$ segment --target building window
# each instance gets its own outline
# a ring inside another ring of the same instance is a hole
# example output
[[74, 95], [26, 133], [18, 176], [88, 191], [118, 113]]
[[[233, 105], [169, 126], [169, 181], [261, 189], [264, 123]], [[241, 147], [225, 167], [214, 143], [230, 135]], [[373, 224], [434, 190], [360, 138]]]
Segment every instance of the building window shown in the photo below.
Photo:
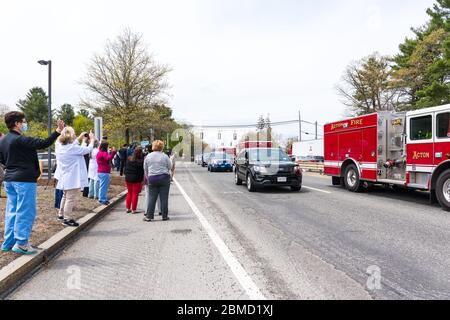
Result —
[[221, 140], [222, 138], [222, 137], [221, 133], [218, 133], [218, 140]]
[[233, 140], [237, 140], [237, 133], [234, 133], [233, 136]]
[[432, 117], [430, 114], [429, 116], [425, 116], [414, 118], [411, 119], [410, 124], [411, 125], [410, 132], [410, 139], [413, 141], [428, 140], [432, 139]]
[[450, 113], [444, 113], [437, 115], [437, 137], [440, 138], [450, 138]]

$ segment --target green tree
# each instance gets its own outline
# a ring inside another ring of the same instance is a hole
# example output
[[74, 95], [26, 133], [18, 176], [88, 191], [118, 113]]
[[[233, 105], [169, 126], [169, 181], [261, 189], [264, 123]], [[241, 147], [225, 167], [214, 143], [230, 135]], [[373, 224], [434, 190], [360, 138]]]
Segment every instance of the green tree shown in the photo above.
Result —
[[8, 130], [4, 121], [4, 117], [6, 113], [10, 111], [9, 107], [5, 105], [1, 104], [0, 105], [0, 133], [6, 134], [8, 131]]
[[8, 130], [5, 123], [3, 122], [5, 121], [1, 121], [0, 124], [0, 133], [6, 134], [8, 131]]
[[62, 119], [65, 123], [65, 124], [69, 126], [73, 126], [73, 122], [75, 117], [75, 112], [73, 107], [69, 104], [65, 104], [61, 106], [60, 109], [57, 114], [59, 119]]
[[83, 108], [79, 110], [77, 114], [77, 115], [81, 115], [87, 118], [92, 118], [92, 117], [90, 113], [87, 109], [83, 109]]
[[80, 114], [79, 114], [74, 118], [73, 123], [73, 127], [75, 131], [77, 134], [81, 134], [83, 132], [88, 132], [92, 130], [93, 132], [94, 128], [94, 124], [93, 120]]
[[28, 121], [40, 123], [47, 123], [48, 115], [48, 98], [45, 92], [42, 88], [38, 87], [33, 87], [29, 92], [24, 100], [18, 100], [17, 106], [25, 115]]
[[416, 29], [412, 29], [414, 33], [414, 39], [407, 38], [399, 47], [400, 53], [394, 57], [394, 84], [400, 91], [398, 109], [405, 110], [416, 109], [450, 103], [450, 0], [437, 0], [433, 7], [427, 10], [430, 20], [423, 26]]

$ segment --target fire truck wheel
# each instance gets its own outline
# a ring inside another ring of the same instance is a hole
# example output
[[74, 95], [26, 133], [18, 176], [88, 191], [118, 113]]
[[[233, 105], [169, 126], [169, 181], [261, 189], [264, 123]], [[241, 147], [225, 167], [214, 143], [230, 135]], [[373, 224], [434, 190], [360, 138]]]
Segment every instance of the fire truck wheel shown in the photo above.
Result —
[[351, 164], [346, 167], [344, 176], [344, 180], [345, 186], [349, 191], [354, 192], [358, 192], [362, 189], [362, 184], [360, 178], [359, 172], [357, 168], [354, 164]]
[[439, 177], [437, 181], [436, 188], [436, 195], [439, 203], [444, 210], [449, 211], [450, 211], [450, 170], [445, 170]]

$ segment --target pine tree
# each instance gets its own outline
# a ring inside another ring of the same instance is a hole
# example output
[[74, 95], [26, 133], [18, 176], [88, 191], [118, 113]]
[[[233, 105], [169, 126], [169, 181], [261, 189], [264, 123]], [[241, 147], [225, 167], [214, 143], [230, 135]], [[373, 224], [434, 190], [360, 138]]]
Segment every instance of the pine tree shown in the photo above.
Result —
[[413, 39], [408, 38], [400, 46], [400, 52], [394, 59], [394, 84], [400, 91], [398, 109], [407, 110], [429, 107], [443, 104], [450, 103], [450, 0], [437, 0], [434, 6], [426, 11], [430, 18], [426, 25], [416, 29], [412, 29], [415, 35]]
[[265, 127], [265, 121], [262, 115], [260, 115], [258, 122], [256, 127], [258, 131], [260, 131], [264, 129]]
[[47, 100], [48, 98], [45, 92], [42, 88], [38, 87], [33, 87], [29, 92], [24, 100], [19, 100], [17, 104], [16, 104], [19, 109], [24, 112], [27, 120], [33, 122], [43, 124], [47, 124], [48, 114], [48, 104]]
[[73, 126], [73, 122], [75, 117], [75, 112], [73, 107], [69, 104], [65, 104], [61, 106], [59, 111], [58, 112], [58, 118], [62, 119], [65, 123], [65, 124], [69, 126]]

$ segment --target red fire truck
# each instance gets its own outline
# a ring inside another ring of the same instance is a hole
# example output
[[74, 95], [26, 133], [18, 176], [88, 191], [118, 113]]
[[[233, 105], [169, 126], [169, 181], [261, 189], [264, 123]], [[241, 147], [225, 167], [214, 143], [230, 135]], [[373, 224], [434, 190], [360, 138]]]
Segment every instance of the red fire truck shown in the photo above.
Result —
[[371, 184], [383, 184], [429, 191], [433, 202], [437, 200], [445, 210], [450, 211], [450, 105], [443, 106], [402, 113], [392, 112], [381, 112], [328, 124], [324, 127], [325, 135], [324, 142], [325, 174], [332, 176], [333, 185], [344, 185], [349, 191], [356, 192]]
[[235, 147], [220, 147], [215, 149], [216, 152], [222, 152], [231, 155], [233, 157], [235, 157], [237, 153]]
[[243, 142], [242, 142], [238, 145], [237, 152], [239, 152], [245, 149], [256, 148], [271, 148], [273, 147], [273, 143], [270, 141], [245, 141]]

